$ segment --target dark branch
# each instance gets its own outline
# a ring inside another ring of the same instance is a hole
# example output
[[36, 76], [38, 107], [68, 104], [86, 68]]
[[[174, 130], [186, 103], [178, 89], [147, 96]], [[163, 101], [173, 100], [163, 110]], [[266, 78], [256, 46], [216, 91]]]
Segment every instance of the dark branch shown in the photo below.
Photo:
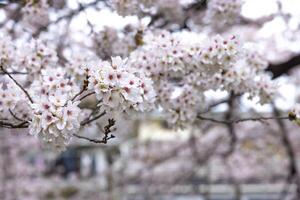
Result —
[[113, 119], [108, 119], [108, 124], [104, 127], [104, 131], [103, 129], [104, 134], [103, 138], [99, 140], [100, 139], [96, 139], [90, 138], [76, 134], [73, 134], [74, 137], [78, 137], [77, 138], [86, 140], [90, 142], [97, 143], [101, 143], [106, 144], [110, 139], [115, 138], [115, 136], [111, 134], [109, 134], [113, 131], [112, 128], [115, 124], [115, 120]]
[[289, 120], [289, 117], [287, 116], [273, 117], [275, 116], [267, 117], [253, 117], [237, 119], [231, 119], [225, 120], [212, 118], [208, 117], [203, 117], [205, 116], [198, 115], [197, 118], [201, 120], [210, 121], [215, 123], [226, 124], [239, 123], [249, 121], [261, 121], [261, 122], [265, 120], [271, 120], [278, 119], [285, 120]]
[[270, 64], [266, 71], [268, 71], [272, 72], [273, 76], [274, 79], [282, 75], [287, 73], [292, 69], [300, 65], [300, 54], [298, 55], [297, 55], [284, 62], [277, 64]]
[[0, 127], [14, 129], [24, 128], [28, 128], [28, 122], [26, 121], [24, 121], [18, 124], [13, 124], [8, 122], [2, 121], [0, 121]]
[[82, 89], [70, 100], [72, 101], [76, 100], [75, 99], [86, 91], [88, 86], [88, 77], [89, 79], [88, 75], [87, 75], [84, 81]]
[[207, 8], [207, 5], [208, 1], [206, 0], [197, 0], [196, 2], [191, 4], [186, 8], [185, 7], [185, 11], [188, 11], [193, 10], [198, 11], [203, 10]]
[[12, 74], [10, 74], [5, 70], [3, 66], [0, 66], [0, 68], [3, 72], [4, 73], [8, 76], [9, 76], [10, 79], [13, 80], [14, 83], [23, 91], [30, 101], [31, 103], [35, 103], [34, 102], [27, 91], [25, 90], [23, 86], [16, 81], [11, 75]]
[[103, 112], [96, 116], [92, 118], [90, 118], [90, 117], [81, 122], [81, 126], [84, 126], [100, 118], [106, 114], [106, 111], [103, 111]]
[[[281, 140], [283, 144], [286, 149], [289, 160], [289, 173], [287, 177], [287, 181], [289, 182], [292, 181], [293, 178], [295, 178], [295, 182], [297, 186], [296, 195], [296, 199], [299, 199], [300, 195], [300, 182], [298, 172], [297, 162], [295, 152], [294, 154], [292, 143], [288, 135], [288, 131], [286, 127], [286, 126], [282, 120], [278, 118], [277, 121], [281, 135]], [[273, 103], [274, 116], [279, 116], [280, 114], [278, 110]], [[281, 196], [282, 197], [285, 195], [286, 191], [284, 190], [283, 189]]]
[[17, 120], [22, 122], [26, 122], [26, 121], [21, 119], [14, 114], [11, 110], [10, 108], [9, 110], [10, 114]]
[[[236, 147], [237, 139], [235, 128], [235, 123], [233, 120], [232, 122], [227, 124], [227, 128], [229, 133], [230, 139], [230, 144], [229, 149], [226, 153], [225, 157], [226, 161], [229, 157], [234, 151]], [[226, 114], [226, 119], [232, 119], [234, 116], [234, 106], [235, 98], [237, 98], [233, 95], [235, 94], [231, 94], [229, 98], [228, 103], [229, 108], [227, 113]]]
[[88, 93], [80, 98], [79, 101], [81, 101], [89, 96], [90, 96], [94, 94], [95, 94], [95, 92], [92, 92]]
[[8, 74], [15, 75], [13, 74], [18, 75], [25, 75], [29, 73], [25, 72], [11, 71], [13, 72], [6, 72], [8, 73], [0, 72], [0, 75], [4, 75]]

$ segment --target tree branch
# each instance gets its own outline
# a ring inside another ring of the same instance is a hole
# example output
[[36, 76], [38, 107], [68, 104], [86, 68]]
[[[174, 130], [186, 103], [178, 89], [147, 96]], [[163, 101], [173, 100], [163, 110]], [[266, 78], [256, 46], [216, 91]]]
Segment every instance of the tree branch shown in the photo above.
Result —
[[113, 119], [108, 119], [108, 123], [104, 128], [104, 134], [103, 138], [99, 140], [100, 139], [96, 139], [90, 138], [76, 134], [73, 134], [74, 137], [78, 137], [77, 138], [86, 140], [90, 142], [97, 143], [101, 143], [106, 144], [110, 139], [115, 138], [115, 136], [111, 134], [109, 134], [113, 131], [112, 128], [115, 124], [115, 120]]
[[80, 98], [79, 101], [81, 101], [89, 96], [90, 96], [94, 94], [95, 94], [95, 92], [92, 92], [88, 93]]
[[300, 54], [298, 54], [286, 61], [278, 64], [270, 64], [267, 69], [267, 71], [271, 72], [273, 75], [273, 79], [274, 79], [282, 75], [287, 73], [292, 69], [300, 65]]
[[90, 117], [89, 117], [83, 121], [81, 122], [81, 126], [84, 126], [100, 118], [106, 114], [106, 111], [103, 111], [103, 112], [96, 116], [90, 119]]
[[0, 68], [3, 72], [4, 73], [8, 76], [9, 76], [10, 79], [13, 80], [13, 81], [25, 94], [28, 98], [31, 103], [35, 103], [34, 102], [27, 91], [25, 90], [23, 86], [16, 81], [11, 75], [12, 74], [10, 74], [5, 70], [3, 66], [0, 66]]
[[89, 76], [87, 75], [83, 83], [83, 86], [82, 89], [71, 99], [72, 103], [75, 99], [86, 91], [88, 87], [88, 80]]
[[26, 122], [26, 121], [21, 119], [14, 114], [10, 108], [9, 110], [10, 114], [17, 120], [22, 122]]
[[233, 119], [225, 120], [212, 118], [208, 117], [203, 117], [205, 116], [198, 115], [197, 118], [201, 120], [210, 121], [215, 123], [226, 124], [239, 123], [249, 121], [258, 121], [271, 120], [278, 119], [285, 120], [289, 120], [289, 118], [288, 116], [284, 116], [274, 117], [275, 116], [267, 117], [252, 117], [237, 119]]
[[24, 121], [18, 124], [13, 124], [8, 122], [0, 121], [0, 127], [14, 129], [28, 128], [28, 122], [26, 121]]
[[11, 71], [13, 72], [6, 72], [8, 73], [0, 72], [0, 75], [4, 75], [9, 74], [14, 75], [12, 74], [21, 75], [25, 75], [29, 73], [25, 72]]
[[[300, 183], [297, 164], [296, 157], [295, 153], [294, 153], [292, 144], [288, 136], [288, 132], [286, 126], [282, 120], [278, 118], [277, 121], [281, 135], [281, 140], [283, 144], [286, 149], [289, 160], [289, 173], [287, 177], [287, 180], [288, 182], [295, 178], [295, 182], [297, 186], [296, 195], [296, 199], [299, 199], [300, 197]], [[278, 110], [273, 103], [273, 111], [275, 116], [279, 116], [280, 114]], [[284, 196], [287, 191], [283, 190], [281, 195], [280, 198], [283, 199], [282, 197]]]

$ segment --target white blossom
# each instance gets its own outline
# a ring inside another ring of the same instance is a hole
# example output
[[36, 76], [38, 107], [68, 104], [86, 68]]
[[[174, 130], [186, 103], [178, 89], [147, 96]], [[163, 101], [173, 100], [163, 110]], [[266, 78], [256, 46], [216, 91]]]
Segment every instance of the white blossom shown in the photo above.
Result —
[[[64, 105], [56, 105], [51, 103], [50, 98], [54, 96], [50, 96], [49, 99], [45, 98], [42, 99], [37, 103], [32, 104], [33, 114], [32, 120], [29, 127], [30, 134], [34, 135], [38, 137], [43, 141], [50, 144], [55, 147], [59, 149], [64, 149], [69, 142], [71, 138], [73, 133], [75, 133], [79, 130], [80, 124], [80, 115], [81, 111], [78, 107], [79, 102], [73, 102], [69, 101]], [[58, 98], [57, 96], [53, 98]]]
[[[151, 92], [153, 96], [154, 91], [151, 85], [151, 81], [142, 82], [145, 76], [142, 72], [130, 67], [125, 60], [123, 60], [119, 57], [113, 57], [111, 63], [107, 62], [103, 62], [98, 66], [90, 69], [89, 89], [94, 90], [98, 99], [103, 100], [103, 104], [111, 108], [115, 109], [124, 110], [133, 107], [136, 109], [140, 109], [142, 104], [153, 103], [153, 97], [149, 98], [149, 92]], [[146, 87], [148, 89], [146, 93], [145, 92]]]

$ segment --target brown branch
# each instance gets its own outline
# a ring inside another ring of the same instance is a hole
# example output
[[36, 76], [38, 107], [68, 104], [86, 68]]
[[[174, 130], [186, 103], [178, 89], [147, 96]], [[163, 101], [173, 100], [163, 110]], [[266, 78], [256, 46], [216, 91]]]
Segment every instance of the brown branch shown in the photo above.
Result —
[[26, 72], [22, 72], [14, 71], [5, 73], [0, 71], [0, 75], [4, 75], [8, 74], [15, 75], [13, 74], [18, 75], [25, 75], [29, 74]]
[[[236, 179], [234, 179], [232, 172], [231, 168], [230, 170], [229, 159], [230, 157], [234, 152], [236, 148], [238, 138], [237, 140], [237, 138], [234, 121], [229, 122], [231, 123], [226, 124], [230, 138], [229, 149], [223, 154], [224, 158], [226, 164], [225, 164], [231, 177], [234, 187], [235, 198], [236, 200], [240, 200], [241, 198], [241, 193], [239, 184]], [[234, 116], [234, 111], [235, 113], [234, 106], [235, 100], [237, 96], [236, 96], [232, 93], [231, 92], [228, 102], [228, 110], [226, 116], [227, 119], [232, 119]]]
[[74, 137], [81, 139], [86, 140], [90, 142], [99, 144], [100, 143], [106, 144], [108, 140], [113, 138], [116, 136], [112, 135], [110, 136], [105, 139], [101, 139], [101, 140], [90, 138], [76, 134], [73, 134]]
[[284, 116], [274, 117], [275, 116], [267, 117], [253, 117], [237, 119], [233, 119], [225, 120], [212, 118], [208, 117], [203, 117], [205, 116], [198, 115], [197, 118], [201, 120], [210, 121], [216, 123], [224, 124], [239, 123], [249, 121], [258, 121], [271, 120], [278, 119], [285, 120], [289, 120], [289, 118], [288, 116]]
[[[297, 165], [296, 154], [294, 153], [292, 143], [288, 136], [288, 132], [286, 126], [282, 120], [278, 118], [277, 121], [281, 135], [281, 140], [283, 144], [286, 149], [289, 160], [289, 173], [287, 177], [287, 181], [289, 182], [294, 178], [295, 178], [295, 182], [297, 186], [296, 195], [296, 199], [299, 199], [300, 197], [300, 185], [299, 174]], [[275, 116], [279, 116], [280, 114], [278, 110], [275, 106], [273, 103], [273, 111]], [[285, 195], [286, 191], [284, 190], [283, 190], [280, 199], [282, 196], [283, 195]]]
[[198, 11], [203, 10], [207, 8], [207, 5], [208, 1], [206, 0], [197, 0], [197, 1], [191, 4], [186, 8], [185, 7], [185, 11], [188, 11], [193, 10]]
[[25, 90], [23, 86], [16, 81], [11, 75], [12, 74], [10, 74], [5, 70], [3, 66], [0, 66], [0, 69], [8, 76], [9, 76], [10, 79], [13, 80], [13, 81], [25, 94], [28, 98], [31, 103], [35, 103], [34, 102], [27, 91]]
[[81, 126], [84, 126], [100, 118], [106, 114], [106, 111], [103, 111], [103, 112], [96, 116], [90, 119], [90, 117], [89, 117], [83, 121], [81, 122]]
[[78, 137], [77, 138], [86, 140], [90, 142], [97, 143], [101, 143], [106, 144], [110, 139], [115, 138], [115, 136], [111, 134], [109, 134], [113, 131], [112, 128], [115, 124], [115, 120], [113, 119], [108, 119], [108, 123], [104, 128], [104, 134], [103, 138], [99, 140], [100, 139], [96, 139], [90, 138], [76, 134], [73, 134], [74, 137]]
[[292, 69], [300, 65], [300, 54], [298, 54], [286, 61], [278, 64], [270, 64], [267, 69], [267, 71], [271, 72], [273, 75], [273, 79], [274, 79], [284, 74], [286, 74]]
[[221, 104], [226, 103], [230, 100], [227, 98], [223, 99], [222, 99], [212, 103], [209, 105], [208, 105], [206, 109], [200, 113], [198, 114], [203, 114], [207, 113], [213, 108]]
[[8, 122], [0, 121], [0, 127], [14, 129], [24, 128], [28, 128], [28, 122], [26, 121], [24, 121], [18, 124], [13, 124]]
[[[227, 160], [230, 155], [234, 152], [237, 140], [236, 133], [234, 125], [236, 122], [233, 120], [228, 123], [227, 124], [228, 131], [230, 136], [230, 148], [228, 152], [226, 152], [225, 159]], [[228, 101], [228, 107], [229, 105], [228, 111], [226, 115], [227, 120], [228, 119], [232, 119], [234, 116], [234, 106], [235, 96], [232, 94], [231, 94]]]
[[82, 89], [71, 99], [72, 103], [75, 99], [86, 91], [88, 86], [88, 77], [87, 75], [86, 80], [84, 80], [84, 83]]
[[74, 94], [74, 97], [70, 100], [73, 101], [79, 96], [87, 89], [83, 87], [75, 96]]
[[14, 114], [10, 108], [9, 110], [10, 114], [17, 120], [22, 122], [26, 122], [26, 121], [21, 119]]
[[87, 97], [92, 95], [96, 93], [95, 92], [91, 92], [83, 96], [78, 100], [81, 101]]

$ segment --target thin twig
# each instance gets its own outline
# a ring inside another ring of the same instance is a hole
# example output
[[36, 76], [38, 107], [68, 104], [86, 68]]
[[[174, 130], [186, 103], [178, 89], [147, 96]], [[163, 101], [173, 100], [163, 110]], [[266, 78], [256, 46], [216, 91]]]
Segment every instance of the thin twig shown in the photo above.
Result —
[[16, 85], [23, 91], [30, 101], [31, 103], [35, 103], [34, 102], [27, 91], [25, 90], [23, 86], [16, 81], [11, 75], [12, 74], [10, 74], [5, 70], [3, 66], [0, 66], [1, 70], [8, 76], [9, 76], [9, 78], [13, 80]]
[[29, 73], [25, 72], [14, 71], [10, 72], [6, 72], [8, 73], [0, 72], [0, 75], [12, 74], [12, 75], [16, 74], [14, 75], [26, 75]]
[[11, 110], [10, 108], [9, 110], [10, 114], [17, 120], [22, 122], [26, 122], [26, 121], [21, 119], [14, 114]]
[[103, 138], [99, 140], [100, 139], [95, 139], [83, 136], [77, 134], [73, 134], [74, 137], [78, 137], [77, 138], [86, 140], [90, 142], [97, 143], [101, 143], [106, 144], [110, 139], [115, 138], [115, 136], [111, 134], [109, 134], [113, 131], [112, 128], [115, 124], [115, 120], [113, 119], [108, 119], [108, 123], [104, 128], [103, 133], [104, 131], [104, 135]]
[[87, 137], [76, 134], [73, 134], [74, 137], [78, 137], [77, 138], [86, 140], [90, 142], [97, 143], [99, 144], [100, 143], [106, 144], [108, 140], [113, 139], [111, 138], [115, 138], [115, 136], [113, 135], [111, 135], [104, 140], [105, 139], [102, 139], [100, 140]]
[[103, 111], [103, 112], [96, 116], [90, 119], [88, 118], [85, 120], [81, 122], [81, 126], [84, 126], [100, 118], [106, 114], [106, 111]]
[[73, 101], [79, 96], [86, 90], [86, 87], [84, 87], [80, 90], [82, 91], [80, 91], [70, 100]]
[[85, 77], [85, 80], [83, 82], [83, 86], [81, 90], [70, 100], [73, 101], [84, 92], [88, 89], [88, 82], [89, 84], [88, 79], [89, 79], [88, 70], [86, 70], [86, 74], [87, 73]]
[[13, 124], [8, 122], [0, 121], [0, 127], [8, 128], [13, 129], [24, 128], [28, 128], [28, 122], [26, 121], [24, 121], [18, 124]]
[[228, 102], [230, 100], [227, 98], [223, 99], [222, 99], [218, 101], [214, 102], [208, 106], [207, 107], [205, 110], [200, 113], [200, 114], [204, 114], [207, 113], [213, 108], [221, 104]]
[[207, 117], [203, 117], [205, 116], [198, 115], [197, 118], [201, 120], [211, 121], [211, 122], [224, 124], [239, 123], [249, 121], [256, 121], [273, 120], [278, 119], [285, 120], [289, 120], [289, 118], [288, 116], [274, 117], [275, 116], [269, 117], [256, 117], [258, 118], [253, 117], [237, 119], [229, 120], [224, 120]]
[[95, 92], [91, 92], [83, 96], [78, 100], [81, 101], [87, 97], [91, 95], [95, 94]]

